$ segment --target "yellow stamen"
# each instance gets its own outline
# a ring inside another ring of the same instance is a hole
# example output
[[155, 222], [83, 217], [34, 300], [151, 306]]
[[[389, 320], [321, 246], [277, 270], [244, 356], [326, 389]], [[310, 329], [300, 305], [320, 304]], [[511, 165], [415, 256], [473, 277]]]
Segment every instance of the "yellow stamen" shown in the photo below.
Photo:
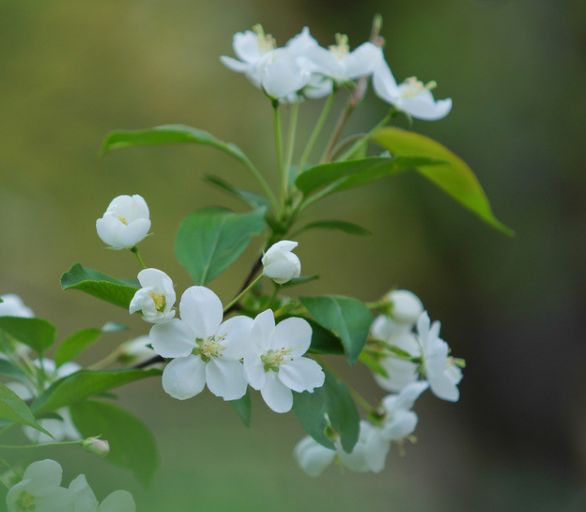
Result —
[[337, 59], [342, 60], [346, 58], [349, 52], [349, 39], [347, 35], [338, 33], [335, 36], [336, 44], [329, 47], [329, 49], [334, 55]]

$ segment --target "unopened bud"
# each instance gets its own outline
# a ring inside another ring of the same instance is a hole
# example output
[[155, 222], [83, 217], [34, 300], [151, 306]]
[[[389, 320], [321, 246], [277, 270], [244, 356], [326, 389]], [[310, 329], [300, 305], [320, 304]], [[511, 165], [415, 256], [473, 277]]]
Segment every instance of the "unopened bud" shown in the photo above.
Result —
[[99, 456], [105, 457], [110, 452], [110, 446], [108, 441], [101, 439], [97, 437], [91, 437], [86, 439], [82, 442], [82, 446], [89, 452]]

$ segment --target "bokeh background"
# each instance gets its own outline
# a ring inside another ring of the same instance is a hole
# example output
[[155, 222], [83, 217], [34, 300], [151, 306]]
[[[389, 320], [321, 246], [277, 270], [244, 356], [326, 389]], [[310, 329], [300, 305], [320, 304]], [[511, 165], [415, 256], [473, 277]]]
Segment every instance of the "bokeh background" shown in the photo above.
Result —
[[[77, 293], [60, 291], [58, 276], [76, 261], [114, 275], [133, 276], [138, 269], [131, 255], [107, 251], [95, 235], [94, 222], [114, 195], [140, 192], [150, 203], [154, 234], [142, 246], [147, 264], [168, 270], [182, 289], [189, 284], [187, 273], [173, 260], [173, 240], [180, 220], [195, 208], [221, 204], [240, 206], [200, 180], [209, 172], [244, 186], [250, 183], [243, 169], [223, 155], [201, 147], [146, 148], [98, 157], [100, 143], [108, 130], [180, 122], [203, 128], [240, 145], [269, 173], [274, 167], [269, 103], [245, 79], [221, 67], [219, 54], [231, 54], [231, 35], [260, 21], [281, 43], [307, 24], [323, 44], [329, 44], [335, 32], [347, 32], [355, 45], [368, 37], [372, 15], [380, 11], [385, 20], [386, 53], [396, 76], [438, 80], [437, 94], [454, 98], [454, 111], [440, 123], [415, 122], [414, 129], [437, 138], [462, 155], [479, 175], [498, 216], [518, 232], [513, 240], [492, 231], [417, 176], [406, 175], [328, 200], [311, 212], [311, 218], [343, 218], [369, 227], [375, 236], [358, 239], [335, 233], [306, 234], [299, 250], [306, 272], [322, 275], [307, 291], [348, 294], [372, 301], [395, 285], [416, 291], [434, 318], [442, 319], [444, 336], [467, 362], [461, 402], [453, 406], [426, 395], [419, 403], [418, 443], [402, 457], [394, 450], [382, 475], [355, 475], [332, 468], [321, 479], [309, 479], [295, 465], [290, 452], [302, 433], [294, 417], [269, 414], [257, 399], [253, 405], [253, 429], [244, 428], [228, 405], [205, 394], [183, 403], [166, 398], [156, 381], [133, 385], [121, 392], [121, 400], [153, 429], [160, 446], [161, 464], [151, 488], [142, 488], [130, 475], [74, 448], [49, 453], [62, 461], [68, 478], [85, 471], [100, 497], [121, 486], [136, 495], [139, 511], [307, 510], [334, 511], [586, 511], [586, 344], [583, 328], [586, 283], [584, 264], [585, 233], [584, 124], [586, 117], [586, 4], [580, 0], [423, 0], [301, 1], [103, 0], [99, 2], [0, 0], [0, 290], [21, 294], [38, 315], [55, 320], [62, 335], [109, 320], [129, 322], [127, 314]], [[212, 285], [222, 297], [232, 296], [254, 256], [250, 251]], [[371, 96], [351, 124], [362, 131], [381, 118], [383, 105]], [[88, 353], [87, 362], [107, 353], [127, 336], [143, 334], [147, 326], [133, 319], [131, 331], [105, 341]], [[382, 396], [365, 369], [351, 371], [353, 383], [368, 396]], [[302, 109], [304, 127], [310, 127], [321, 106], [313, 102]]]

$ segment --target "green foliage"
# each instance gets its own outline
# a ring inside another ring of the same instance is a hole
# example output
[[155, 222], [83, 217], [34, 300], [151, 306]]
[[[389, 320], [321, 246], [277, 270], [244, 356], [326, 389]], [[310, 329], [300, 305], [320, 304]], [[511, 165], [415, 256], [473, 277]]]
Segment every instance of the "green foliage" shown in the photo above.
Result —
[[102, 370], [98, 371], [82, 370], [67, 376], [55, 382], [33, 402], [32, 409], [37, 414], [54, 411], [58, 409], [81, 401], [91, 396], [96, 395], [138, 380], [161, 375], [161, 371], [156, 369], [143, 370], [137, 369], [120, 369], [116, 370]]
[[237, 198], [253, 208], [266, 207], [270, 205], [269, 201], [265, 198], [255, 193], [240, 189], [235, 187], [228, 182], [219, 177], [211, 175], [207, 175], [203, 178], [209, 183]]
[[307, 224], [297, 231], [296, 234], [315, 229], [336, 230], [341, 231], [347, 234], [361, 236], [366, 236], [371, 235], [370, 231], [354, 223], [346, 221], [336, 220], [322, 220]]
[[73, 359], [92, 344], [99, 339], [102, 333], [102, 329], [92, 328], [87, 328], [75, 333], [63, 340], [55, 352], [54, 359], [57, 365], [60, 366], [66, 362]]
[[447, 148], [436, 141], [419, 134], [397, 128], [388, 127], [377, 130], [372, 137], [374, 141], [389, 151], [397, 158], [424, 158], [435, 159], [439, 161], [433, 165], [420, 164], [416, 166], [418, 172], [432, 182], [466, 208], [470, 210], [490, 225], [505, 234], [512, 235], [512, 231], [494, 216], [488, 200], [480, 184], [470, 167], [459, 157]]
[[130, 469], [141, 482], [146, 485], [150, 482], [158, 464], [158, 454], [155, 440], [149, 429], [135, 416], [115, 405], [99, 401], [90, 400], [75, 404], [70, 409], [73, 422], [83, 437], [95, 437], [100, 436], [109, 442], [110, 451], [106, 458], [117, 465]]
[[246, 393], [241, 399], [229, 401], [230, 405], [232, 406], [239, 416], [245, 426], [250, 427], [251, 423], [251, 400], [250, 391], [247, 387]]
[[0, 358], [0, 376], [1, 376], [22, 381], [26, 381], [27, 377], [25, 373], [19, 368], [8, 361]]
[[32, 318], [12, 317], [6, 316], [0, 318], [0, 329], [18, 341], [29, 346], [39, 353], [46, 351], [53, 343], [56, 337], [56, 330], [54, 326], [46, 320], [38, 318]]
[[350, 363], [356, 362], [368, 336], [369, 329], [372, 322], [372, 316], [369, 309], [360, 301], [350, 297], [331, 295], [326, 296], [306, 297], [300, 297], [301, 303], [305, 306], [317, 323], [341, 339], [345, 352]]
[[341, 340], [331, 332], [323, 327], [314, 320], [306, 318], [306, 319], [310, 324], [312, 328], [312, 333], [311, 344], [309, 350], [310, 353], [319, 354], [331, 354], [340, 355], [344, 354], [344, 347]]
[[83, 267], [81, 264], [76, 264], [61, 277], [61, 286], [63, 290], [76, 289], [115, 305], [128, 309], [131, 300], [139, 287], [138, 281], [134, 280], [120, 280], [99, 272], [95, 270]]
[[15, 423], [29, 426], [47, 434], [49, 433], [41, 427], [36, 420], [29, 406], [5, 385], [0, 383], [0, 419], [6, 420]]
[[[323, 387], [317, 389], [313, 392], [295, 393], [293, 410], [305, 431], [321, 444], [329, 448], [335, 447], [328, 433], [329, 426], [339, 435], [343, 449], [347, 452], [351, 452], [358, 440], [360, 416], [347, 386], [330, 372], [326, 371], [326, 379]], [[329, 419], [329, 424], [326, 418], [326, 414]]]
[[302, 285], [319, 279], [319, 275], [315, 275], [302, 276], [295, 278], [293, 278], [287, 282], [278, 286], [281, 288], [287, 288]]
[[177, 235], [175, 249], [178, 260], [188, 271], [193, 280], [198, 284], [204, 285], [216, 277], [229, 266], [236, 261], [249, 244], [253, 236], [260, 234], [266, 227], [264, 219], [264, 208], [245, 213], [237, 213], [221, 208], [204, 208], [193, 213], [184, 219]]

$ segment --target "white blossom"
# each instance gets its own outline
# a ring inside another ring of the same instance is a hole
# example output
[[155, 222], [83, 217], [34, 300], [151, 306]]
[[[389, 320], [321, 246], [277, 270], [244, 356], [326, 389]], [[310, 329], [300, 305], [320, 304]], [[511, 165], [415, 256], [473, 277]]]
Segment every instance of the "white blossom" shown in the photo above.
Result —
[[447, 343], [439, 337], [440, 325], [437, 321], [430, 325], [430, 319], [427, 313], [423, 312], [420, 316], [417, 322], [417, 335], [421, 350], [422, 363], [424, 372], [432, 392], [441, 399], [454, 402], [458, 401], [459, 397], [458, 385], [462, 378], [462, 372], [460, 368], [456, 366], [453, 359], [449, 355], [449, 348]]
[[244, 366], [249, 385], [260, 392], [264, 400], [273, 411], [283, 413], [291, 410], [293, 403], [293, 392], [312, 391], [324, 384], [325, 376], [319, 364], [313, 360], [303, 356], [310, 347], [312, 330], [308, 322], [300, 318], [288, 318], [275, 325], [274, 313], [270, 309], [260, 313], [255, 319], [250, 334], [249, 349], [244, 358]]
[[190, 398], [200, 393], [206, 385], [213, 394], [228, 400], [234, 400], [242, 397], [245, 393], [247, 384], [240, 360], [243, 356], [253, 319], [242, 316], [236, 316], [224, 321], [222, 303], [215, 293], [206, 287], [194, 286], [187, 289], [182, 295], [179, 307], [181, 319], [174, 319], [166, 323], [157, 324], [152, 327], [149, 336], [156, 353], [163, 357], [173, 359], [164, 369], [162, 380], [163, 389], [171, 396], [181, 400]]
[[136, 508], [134, 500], [132, 496], [128, 491], [122, 490], [118, 490], [113, 492], [104, 499], [100, 505], [84, 474], [82, 473], [71, 482], [68, 489], [71, 494], [73, 502], [73, 512], [135, 512]]
[[274, 280], [278, 284], [284, 284], [292, 279], [300, 276], [301, 268], [301, 263], [298, 257], [292, 251], [298, 246], [297, 242], [284, 240], [276, 243], [271, 246], [262, 257], [263, 270], [263, 274], [267, 277]]
[[397, 289], [388, 293], [386, 297], [390, 302], [392, 307], [391, 318], [397, 322], [404, 325], [413, 326], [423, 311], [423, 305], [420, 299], [411, 291], [401, 289]]
[[397, 83], [387, 63], [381, 57], [373, 75], [373, 84], [376, 94], [384, 101], [415, 118], [426, 120], [437, 120], [446, 116], [452, 108], [452, 100], [449, 98], [441, 100], [435, 100], [431, 91], [436, 87], [435, 81], [424, 84], [415, 77], [410, 77], [400, 84]]
[[128, 364], [137, 364], [150, 359], [157, 355], [151, 345], [150, 337], [145, 335], [126, 341], [120, 346], [119, 355], [120, 360]]
[[124, 195], [118, 196], [112, 200], [103, 216], [95, 222], [98, 235], [102, 241], [115, 250], [130, 249], [134, 247], [146, 237], [151, 226], [149, 209], [144, 199], [139, 195], [132, 195], [134, 196]]
[[294, 456], [297, 462], [303, 471], [310, 476], [315, 477], [321, 475], [326, 468], [333, 462], [336, 457], [336, 451], [328, 448], [315, 441], [312, 437], [306, 435], [295, 447], [294, 452]]
[[141, 287], [135, 294], [129, 305], [129, 311], [131, 315], [141, 310], [144, 320], [150, 323], [162, 323], [170, 320], [175, 316], [175, 312], [173, 308], [176, 300], [176, 296], [172, 281], [167, 274], [159, 270], [152, 268], [148, 268], [139, 272], [138, 277]]
[[[375, 373], [374, 377], [377, 383], [386, 391], [395, 392], [401, 391], [404, 387], [418, 380], [418, 364], [404, 359], [394, 354], [386, 357], [380, 360], [380, 365], [387, 373], [387, 377]], [[384, 340], [390, 345], [398, 348], [416, 357], [420, 354], [420, 348], [416, 338], [411, 332], [400, 332], [395, 335], [385, 338], [378, 338]], [[389, 321], [385, 318], [385, 323]]]
[[62, 474], [62, 468], [58, 463], [49, 459], [32, 463], [25, 470], [22, 481], [14, 485], [7, 493], [6, 502], [8, 512], [44, 512], [67, 511], [73, 510], [73, 496], [69, 490], [61, 486]]
[[0, 317], [6, 316], [27, 318], [34, 317], [34, 313], [29, 307], [25, 305], [21, 298], [17, 295], [13, 294], [6, 294], [4, 295], [0, 295], [1, 302], [0, 303]]
[[399, 394], [389, 395], [382, 400], [382, 409], [385, 415], [382, 427], [382, 434], [385, 439], [389, 441], [398, 441], [405, 438], [414, 432], [418, 420], [416, 414], [411, 410], [416, 400], [429, 386], [427, 382], [419, 381], [410, 384], [403, 388]]

